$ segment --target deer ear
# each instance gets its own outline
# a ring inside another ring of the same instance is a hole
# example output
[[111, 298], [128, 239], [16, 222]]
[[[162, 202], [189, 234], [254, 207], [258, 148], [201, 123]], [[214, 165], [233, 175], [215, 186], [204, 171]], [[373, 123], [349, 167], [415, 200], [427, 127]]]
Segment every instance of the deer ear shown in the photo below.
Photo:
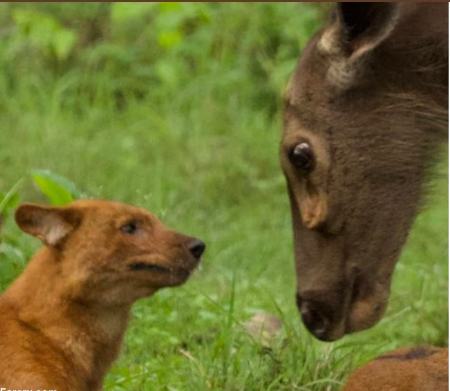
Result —
[[23, 204], [16, 210], [15, 217], [16, 222], [23, 231], [40, 239], [45, 244], [51, 246], [57, 246], [70, 232], [74, 230], [81, 220], [79, 213], [70, 207], [49, 207], [32, 204]]
[[[397, 23], [399, 11], [399, 5], [395, 3], [364, 3], [342, 2], [337, 5], [330, 24], [323, 32], [318, 44], [318, 48], [322, 53], [330, 55], [332, 64], [330, 68], [331, 74], [341, 72], [350, 71], [350, 67], [355, 65], [355, 63], [369, 53], [388, 37], [392, 32]], [[341, 78], [349, 79], [349, 75], [341, 75]]]

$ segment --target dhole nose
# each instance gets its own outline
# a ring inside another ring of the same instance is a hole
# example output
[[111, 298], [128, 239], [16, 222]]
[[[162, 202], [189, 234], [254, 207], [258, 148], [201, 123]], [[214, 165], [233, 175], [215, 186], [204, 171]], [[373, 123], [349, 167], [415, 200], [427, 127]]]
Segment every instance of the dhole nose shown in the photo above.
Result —
[[329, 340], [327, 336], [328, 335], [331, 322], [317, 303], [313, 303], [312, 301], [304, 300], [301, 299], [300, 295], [297, 295], [297, 305], [300, 311], [302, 318], [303, 322], [306, 327], [314, 336], [320, 340], [326, 341]]
[[206, 248], [206, 244], [202, 241], [198, 239], [193, 239], [187, 246], [189, 251], [196, 260], [200, 260], [200, 259]]

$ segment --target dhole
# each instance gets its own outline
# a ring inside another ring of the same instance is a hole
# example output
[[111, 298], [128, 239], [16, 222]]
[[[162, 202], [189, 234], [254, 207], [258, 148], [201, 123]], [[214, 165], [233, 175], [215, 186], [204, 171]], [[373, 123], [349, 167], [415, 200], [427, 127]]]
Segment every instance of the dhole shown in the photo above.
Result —
[[407, 349], [403, 348], [386, 354], [376, 359], [354, 372], [350, 377], [343, 391], [379, 391], [383, 390], [396, 391], [448, 391], [448, 348], [420, 347]]
[[103, 377], [118, 353], [127, 324], [131, 305], [138, 299], [151, 295], [161, 288], [184, 283], [199, 261], [206, 246], [200, 240], [169, 230], [153, 215], [142, 209], [118, 203], [105, 201], [84, 200], [75, 202], [66, 207], [49, 207], [27, 204], [20, 206], [16, 212], [16, 222], [22, 230], [42, 240], [45, 245], [31, 260], [25, 270], [0, 298], [0, 387], [19, 389], [55, 389], [59, 391], [92, 391], [101, 389]]

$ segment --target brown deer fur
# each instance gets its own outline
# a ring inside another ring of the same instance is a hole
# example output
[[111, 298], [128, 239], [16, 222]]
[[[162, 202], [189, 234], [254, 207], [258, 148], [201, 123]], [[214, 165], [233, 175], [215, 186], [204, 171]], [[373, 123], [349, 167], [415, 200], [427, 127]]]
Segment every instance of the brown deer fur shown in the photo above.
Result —
[[12, 389], [55, 389], [59, 391], [92, 391], [101, 389], [103, 377], [118, 353], [127, 324], [131, 305], [138, 299], [152, 294], [162, 287], [179, 285], [185, 281], [198, 262], [204, 247], [203, 242], [167, 229], [158, 219], [145, 210], [114, 202], [85, 200], [76, 202], [66, 207], [56, 208], [28, 204], [20, 206], [16, 213], [16, 220], [21, 229], [39, 238], [46, 244], [31, 260], [25, 270], [0, 298], [0, 386]]
[[417, 347], [412, 349], [399, 349], [395, 351], [384, 355], [372, 361], [354, 372], [349, 378], [346, 385], [342, 391], [448, 391], [448, 349], [444, 348]]
[[448, 4], [418, 3], [338, 3], [329, 23], [315, 35], [304, 50], [285, 94], [284, 129], [280, 151], [281, 163], [287, 182], [292, 214], [297, 274], [297, 303], [306, 327], [321, 340], [335, 340], [346, 334], [373, 326], [382, 316], [387, 304], [393, 270], [419, 207], [428, 169], [436, 158], [438, 145], [447, 141], [448, 73]]

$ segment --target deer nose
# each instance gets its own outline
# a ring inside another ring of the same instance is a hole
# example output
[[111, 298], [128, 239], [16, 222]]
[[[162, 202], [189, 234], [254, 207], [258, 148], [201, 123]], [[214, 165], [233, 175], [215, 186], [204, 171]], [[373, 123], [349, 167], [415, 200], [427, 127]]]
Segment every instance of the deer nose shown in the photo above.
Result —
[[206, 244], [202, 241], [198, 239], [191, 240], [187, 247], [192, 256], [198, 261], [199, 261], [206, 248]]
[[320, 340], [325, 341], [329, 341], [328, 335], [331, 324], [331, 322], [324, 312], [322, 308], [318, 304], [308, 300], [303, 300], [300, 295], [297, 294], [297, 305], [301, 314], [302, 319], [305, 326], [314, 336]]

